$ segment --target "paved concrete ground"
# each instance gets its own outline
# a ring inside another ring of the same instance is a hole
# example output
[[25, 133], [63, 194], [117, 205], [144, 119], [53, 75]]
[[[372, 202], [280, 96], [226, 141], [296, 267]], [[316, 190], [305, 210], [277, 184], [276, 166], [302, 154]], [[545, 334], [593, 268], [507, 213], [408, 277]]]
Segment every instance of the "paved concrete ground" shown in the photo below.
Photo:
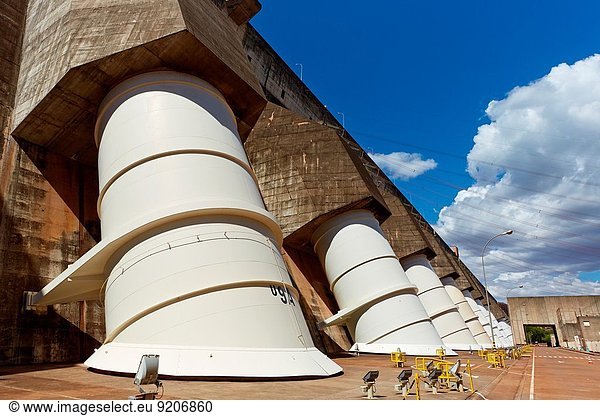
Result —
[[[425, 400], [439, 400], [492, 399], [529, 399], [531, 387], [531, 374], [534, 367], [533, 398], [538, 399], [600, 399], [600, 391], [593, 386], [600, 383], [600, 356], [591, 357], [589, 365], [586, 354], [557, 349], [535, 347], [533, 357], [525, 357], [517, 361], [509, 361], [507, 369], [491, 369], [477, 355], [461, 354], [463, 364], [469, 358], [473, 366], [474, 383], [477, 393], [442, 392], [436, 396], [421, 389], [421, 398]], [[362, 376], [369, 370], [380, 370], [380, 375], [377, 384], [377, 399], [396, 400], [403, 398], [392, 390], [400, 370], [394, 367], [387, 356], [363, 355], [358, 357], [350, 356], [334, 359], [344, 370], [344, 375], [316, 380], [268, 382], [196, 381], [165, 380], [165, 399], [298, 399], [302, 400], [319, 399], [361, 399]], [[119, 377], [93, 373], [80, 365], [49, 365], [6, 367], [0, 370], [0, 399], [125, 399], [136, 392], [131, 377]], [[415, 359], [409, 358], [409, 364], [413, 364]], [[569, 383], [564, 388], [558, 383]]]
[[[493, 370], [498, 372], [499, 376], [489, 384], [480, 386], [479, 391], [486, 399], [505, 400], [575, 400], [600, 399], [600, 390], [596, 387], [600, 382], [600, 354], [590, 354], [558, 348], [540, 347], [534, 347], [531, 357], [525, 357], [513, 363], [509, 368]], [[477, 394], [472, 398], [481, 398]]]
[[537, 400], [560, 399], [600, 399], [600, 390], [598, 386], [600, 382], [600, 356], [567, 350], [540, 347], [534, 349], [534, 357], [532, 366], [534, 370], [533, 389], [530, 389], [530, 395]]

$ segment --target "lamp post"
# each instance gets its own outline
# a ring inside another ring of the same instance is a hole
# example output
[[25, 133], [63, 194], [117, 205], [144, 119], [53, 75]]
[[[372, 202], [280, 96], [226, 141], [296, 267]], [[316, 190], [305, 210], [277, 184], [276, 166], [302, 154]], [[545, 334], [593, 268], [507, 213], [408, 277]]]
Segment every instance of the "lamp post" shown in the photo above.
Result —
[[506, 298], [508, 299], [508, 296], [510, 292], [511, 291], [515, 289], [520, 289], [524, 287], [524, 285], [520, 285], [509, 289], [508, 290], [506, 294]]
[[337, 112], [338, 115], [341, 115], [342, 119], [342, 126], [345, 130], [345, 117], [344, 113], [341, 112]]
[[491, 312], [491, 308], [489, 300], [489, 292], [487, 284], [484, 261], [484, 256], [485, 250], [490, 242], [496, 238], [502, 236], [507, 235], [511, 235], [513, 232], [513, 230], [508, 230], [504, 232], [496, 235], [489, 239], [484, 246], [482, 250], [481, 257], [482, 267], [484, 280], [484, 284], [486, 292], [486, 301], [488, 310], [490, 329], [492, 336], [492, 345], [495, 349], [495, 341], [492, 321]]
[[303, 64], [299, 63], [296, 63], [295, 65], [300, 67], [300, 79], [302, 82], [303, 78]]

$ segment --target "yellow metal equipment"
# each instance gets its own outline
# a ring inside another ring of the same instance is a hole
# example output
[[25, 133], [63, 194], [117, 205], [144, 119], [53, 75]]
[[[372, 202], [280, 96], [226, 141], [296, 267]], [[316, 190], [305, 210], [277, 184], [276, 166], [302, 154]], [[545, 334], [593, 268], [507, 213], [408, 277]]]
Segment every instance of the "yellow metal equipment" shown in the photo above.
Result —
[[395, 363], [396, 367], [404, 367], [404, 365], [406, 361], [406, 355], [405, 353], [398, 350], [399, 351], [392, 352], [390, 357], [391, 361]]
[[510, 357], [513, 359], [520, 359], [522, 356], [529, 357], [531, 356], [532, 346], [530, 345], [524, 345], [519, 347], [513, 348], [510, 352]]
[[419, 373], [416, 373], [415, 376], [415, 387], [416, 399], [419, 400], [420, 400], [420, 386]]
[[533, 346], [528, 344], [526, 345], [525, 345], [520, 348], [521, 350], [521, 356], [530, 357], [531, 355], [532, 350]]
[[473, 381], [472, 373], [472, 369], [471, 365], [470, 360], [467, 360], [466, 370], [469, 377], [469, 383], [470, 391], [474, 392], [475, 391]]
[[398, 376], [398, 384], [395, 385], [394, 388], [395, 391], [402, 394], [404, 400], [406, 399], [416, 382], [417, 377], [413, 378], [411, 383], [411, 377], [413, 374], [413, 369], [404, 369]]
[[460, 360], [453, 362], [436, 358], [426, 357], [416, 357], [414, 367], [418, 372], [415, 377], [418, 385], [420, 380], [430, 388], [435, 395], [439, 389], [456, 390], [462, 392], [465, 390], [463, 377], [466, 373], [469, 378], [469, 390], [474, 391], [471, 362], [468, 360], [464, 371], [461, 373], [461, 364]]
[[440, 360], [444, 360], [446, 356], [446, 352], [444, 348], [438, 348], [440, 349], [436, 349], [436, 355]]
[[504, 354], [498, 351], [492, 351], [487, 354], [487, 362], [494, 368], [503, 368], [505, 367]]
[[415, 357], [415, 364], [414, 368], [418, 370], [418, 371], [425, 372], [429, 371], [434, 368], [438, 368], [439, 364], [440, 363], [444, 361], [436, 358], [426, 357]]
[[459, 372], [461, 363], [459, 359], [456, 363], [446, 362], [441, 363], [441, 368], [442, 374], [438, 377], [440, 389], [441, 388], [452, 390], [456, 390], [460, 392], [464, 392], [462, 381], [462, 377]]

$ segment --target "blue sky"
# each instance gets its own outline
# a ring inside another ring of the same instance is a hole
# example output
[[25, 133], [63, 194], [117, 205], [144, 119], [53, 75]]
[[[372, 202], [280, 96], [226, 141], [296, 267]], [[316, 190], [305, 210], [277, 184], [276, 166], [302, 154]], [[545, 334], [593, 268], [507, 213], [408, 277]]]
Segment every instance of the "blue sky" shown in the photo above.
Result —
[[[395, 183], [450, 244], [458, 244], [472, 270], [477, 267], [476, 254], [488, 237], [504, 228], [514, 228], [516, 232], [510, 244], [521, 250], [526, 246], [537, 256], [550, 255], [558, 260], [540, 265], [533, 257], [521, 258], [501, 241], [492, 256], [507, 260], [496, 268], [498, 295], [516, 281], [516, 276], [524, 280], [552, 276], [577, 279], [594, 284], [600, 277], [598, 242], [567, 239], [555, 245], [548, 243], [566, 236], [559, 233], [579, 225], [590, 231], [600, 225], [589, 206], [593, 200], [600, 200], [600, 188], [592, 174], [597, 166], [589, 163], [573, 177], [567, 172], [551, 176], [577, 186], [588, 187], [579, 191], [584, 197], [571, 199], [563, 207], [560, 188], [552, 192], [542, 191], [559, 185], [539, 182], [552, 179], [547, 173], [579, 160], [576, 154], [567, 154], [573, 142], [583, 144], [582, 149], [597, 144], [594, 124], [571, 121], [552, 125], [553, 117], [573, 112], [573, 108], [559, 107], [577, 96], [579, 81], [591, 82], [596, 72], [577, 71], [577, 63], [600, 52], [600, 3], [592, 1], [565, 2], [551, 1], [405, 1], [369, 3], [353, 1], [314, 1], [291, 2], [262, 0], [263, 9], [251, 22], [290, 66], [298, 72], [303, 64], [303, 79], [333, 114], [344, 113], [346, 129], [371, 153], [388, 155], [394, 152], [418, 153], [435, 166], [408, 180], [396, 179]], [[515, 127], [515, 112], [537, 111], [542, 96], [559, 104], [543, 113], [549, 118], [535, 129], [533, 119]], [[553, 158], [560, 166], [536, 165], [533, 151], [546, 144], [561, 156]], [[474, 205], [457, 199], [457, 191], [467, 188], [490, 206], [478, 205], [478, 211], [467, 213]], [[553, 79], [572, 87], [573, 96], [548, 95], [542, 87], [555, 84]], [[520, 205], [502, 206], [503, 216], [484, 218], [497, 205], [516, 198]], [[475, 136], [482, 140], [495, 140], [496, 153], [474, 145]], [[596, 97], [591, 96], [574, 108], [595, 109]], [[524, 227], [533, 221], [549, 234], [542, 235]], [[590, 291], [600, 294], [600, 286], [570, 287], [574, 291]], [[477, 216], [477, 228], [466, 224], [460, 215]], [[579, 252], [580, 260], [569, 260], [560, 250]], [[505, 174], [504, 182], [512, 181], [512, 193], [498, 189]], [[505, 128], [494, 132], [478, 130], [487, 124]], [[533, 84], [531, 89], [512, 94], [514, 88]], [[556, 69], [554, 78], [547, 76], [562, 63], [568, 64], [567, 70]], [[532, 207], [539, 207], [542, 217], [535, 219]], [[545, 246], [532, 248], [541, 240], [548, 242]], [[538, 143], [536, 149], [526, 147], [533, 142]], [[491, 162], [501, 167], [490, 171]], [[577, 138], [570, 137], [573, 131], [579, 131]], [[548, 82], [535, 83], [546, 76]], [[493, 100], [500, 103], [488, 107]]]

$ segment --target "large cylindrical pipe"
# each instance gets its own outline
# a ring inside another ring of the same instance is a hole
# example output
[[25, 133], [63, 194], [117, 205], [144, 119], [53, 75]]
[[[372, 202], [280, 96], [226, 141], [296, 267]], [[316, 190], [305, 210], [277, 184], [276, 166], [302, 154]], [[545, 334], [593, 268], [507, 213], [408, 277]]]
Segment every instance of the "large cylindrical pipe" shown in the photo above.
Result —
[[[481, 299], [477, 299], [476, 302], [480, 309], [482, 318], [487, 320], [489, 326], [490, 317], [491, 317], [492, 325], [489, 334], [492, 341], [496, 346], [501, 346], [502, 342], [498, 337], [499, 332], [498, 331], [498, 322], [492, 312], [483, 305]], [[488, 331], [486, 328], [486, 332]]]
[[499, 322], [493, 313], [491, 314], [492, 318], [492, 322], [494, 330], [494, 333], [498, 340], [495, 342], [497, 342], [497, 346], [502, 347], [507, 347], [507, 341], [503, 331], [499, 323]]
[[448, 294], [458, 309], [459, 312], [477, 343], [483, 348], [491, 348], [492, 346], [491, 340], [484, 329], [476, 315], [463, 294], [457, 286], [453, 278], [451, 277], [446, 277], [441, 279]]
[[355, 210], [338, 215], [326, 222], [317, 229], [312, 238], [315, 250], [327, 276], [332, 291], [340, 307], [339, 318], [333, 322], [346, 324], [355, 343], [352, 350], [377, 353], [388, 353], [399, 348], [408, 354], [425, 355], [435, 354], [435, 350], [444, 345], [416, 294], [417, 289], [407, 278], [393, 250], [383, 234], [378, 222], [370, 212], [365, 210]]
[[512, 335], [510, 331], [510, 327], [506, 322], [500, 321], [498, 323], [498, 328], [502, 338], [505, 347], [513, 347], [511, 337]]
[[103, 237], [121, 246], [108, 263], [105, 290], [106, 342], [86, 363], [89, 367], [114, 372], [135, 373], [141, 354], [160, 354], [160, 373], [175, 376], [272, 377], [323, 376], [341, 372], [340, 368], [314, 347], [299, 305], [298, 293], [293, 286], [280, 252], [281, 231], [272, 215], [266, 211], [255, 179], [237, 132], [235, 117], [219, 91], [199, 78], [175, 72], [166, 71], [148, 73], [131, 78], [115, 87], [101, 104], [96, 127], [100, 189], [98, 208], [102, 224]]
[[491, 328], [489, 323], [489, 319], [487, 315], [483, 309], [477, 303], [473, 298], [471, 292], [465, 288], [462, 292], [469, 305], [473, 311], [476, 315], [479, 321], [486, 333], [490, 339], [491, 344]]
[[456, 350], [475, 350], [480, 348], [460, 314], [455, 304], [450, 297], [425, 255], [421, 254], [411, 256], [401, 260], [401, 264], [408, 278], [418, 289], [418, 296], [426, 310], [442, 340], [449, 347]]

